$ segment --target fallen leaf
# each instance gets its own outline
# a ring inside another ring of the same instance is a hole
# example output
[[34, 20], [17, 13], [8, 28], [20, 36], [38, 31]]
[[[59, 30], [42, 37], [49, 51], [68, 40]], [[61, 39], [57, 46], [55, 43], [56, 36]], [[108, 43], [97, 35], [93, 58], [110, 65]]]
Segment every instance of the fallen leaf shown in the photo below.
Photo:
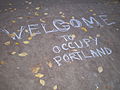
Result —
[[44, 74], [38, 73], [34, 75], [36, 76], [34, 77], [40, 78], [44, 77]]
[[17, 55], [23, 57], [29, 55], [25, 52], [23, 52]]
[[41, 79], [40, 78], [40, 83], [43, 87], [45, 85], [45, 81]]
[[82, 30], [86, 32], [88, 32], [88, 31], [85, 27], [81, 27]]
[[17, 42], [14, 44], [18, 45], [21, 44]]
[[35, 12], [35, 16], [39, 16], [39, 13], [37, 12]]
[[16, 54], [16, 52], [11, 52], [12, 55]]
[[2, 64], [6, 64], [5, 63], [4, 61], [0, 61], [1, 66]]
[[23, 41], [24, 44], [29, 44], [29, 41]]
[[93, 13], [93, 16], [96, 16], [96, 13]]
[[98, 37], [100, 37], [100, 34], [95, 35]]
[[77, 36], [74, 34], [71, 35], [73, 39], [74, 38]]
[[44, 13], [44, 15], [48, 15], [48, 13]]
[[34, 8], [37, 10], [38, 10], [41, 8], [39, 7]]
[[103, 72], [103, 67], [101, 66], [98, 67], [98, 72], [101, 73]]
[[46, 23], [45, 22], [43, 19], [40, 19], [40, 22]]
[[8, 34], [8, 36], [12, 38], [13, 37], [15, 37], [15, 34], [13, 32], [12, 34]]
[[27, 38], [29, 39], [27, 40], [32, 40], [32, 36], [31, 36]]
[[32, 69], [32, 73], [38, 73], [38, 72], [40, 69], [40, 67], [33, 67]]
[[23, 19], [23, 17], [18, 17], [18, 19]]
[[93, 12], [93, 10], [91, 9], [88, 11]]
[[10, 21], [13, 23], [16, 23], [16, 21], [14, 20]]
[[73, 16], [70, 18], [75, 19], [75, 17]]
[[53, 90], [57, 90], [58, 86], [56, 84], [53, 88]]
[[79, 51], [77, 49], [73, 49], [70, 51]]
[[10, 45], [10, 41], [8, 41], [3, 44], [5, 45]]
[[53, 64], [50, 62], [47, 63], [50, 68], [52, 68]]

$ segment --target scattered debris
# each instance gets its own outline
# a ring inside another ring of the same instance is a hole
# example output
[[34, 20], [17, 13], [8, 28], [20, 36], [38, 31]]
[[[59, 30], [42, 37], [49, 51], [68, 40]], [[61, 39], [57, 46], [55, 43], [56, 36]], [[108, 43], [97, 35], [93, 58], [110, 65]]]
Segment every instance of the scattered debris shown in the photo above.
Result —
[[56, 84], [53, 88], [53, 90], [57, 90], [58, 86]]
[[88, 32], [88, 31], [85, 27], [81, 27], [81, 28], [84, 32]]
[[24, 44], [29, 44], [31, 42], [27, 41], [23, 41]]
[[17, 55], [23, 57], [29, 55], [25, 52], [23, 52]]
[[103, 67], [101, 66], [98, 67], [98, 72], [101, 73], [103, 72]]
[[5, 45], [10, 45], [10, 41], [8, 41], [3, 44]]
[[36, 76], [34, 77], [40, 78], [44, 77], [44, 74], [38, 73], [34, 75]]
[[45, 86], [45, 81], [41, 79], [40, 80], [40, 84], [43, 86]]
[[40, 67], [33, 67], [32, 69], [32, 73], [38, 73], [40, 71]]

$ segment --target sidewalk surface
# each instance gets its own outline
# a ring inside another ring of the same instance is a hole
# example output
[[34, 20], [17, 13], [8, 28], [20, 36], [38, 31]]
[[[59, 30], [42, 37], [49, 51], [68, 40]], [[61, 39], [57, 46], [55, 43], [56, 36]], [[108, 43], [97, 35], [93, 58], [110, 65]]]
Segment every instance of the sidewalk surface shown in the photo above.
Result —
[[120, 4], [119, 0], [25, 0], [0, 0], [0, 90], [120, 90]]

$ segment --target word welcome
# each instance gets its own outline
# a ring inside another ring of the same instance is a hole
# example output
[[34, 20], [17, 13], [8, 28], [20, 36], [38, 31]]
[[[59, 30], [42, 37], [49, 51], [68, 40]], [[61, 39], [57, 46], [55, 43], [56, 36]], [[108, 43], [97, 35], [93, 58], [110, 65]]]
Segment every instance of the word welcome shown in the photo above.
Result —
[[[14, 32], [10, 33], [11, 32], [8, 32], [12, 30], [2, 29], [0, 29], [0, 32], [3, 32], [9, 35], [11, 34], [15, 34], [11, 37], [13, 40], [19, 39], [22, 39], [24, 37], [23, 34], [23, 32], [24, 34], [26, 29], [27, 29], [31, 37], [34, 33], [36, 35], [45, 34], [57, 32], [66, 32], [70, 30], [71, 26], [75, 28], [78, 28], [83, 26], [83, 24], [87, 25], [85, 26], [89, 28], [95, 28], [93, 27], [98, 26], [103, 27], [104, 25], [103, 25], [99, 22], [104, 22], [105, 25], [110, 25], [115, 24], [115, 22], [109, 22], [107, 18], [107, 15], [98, 15], [98, 20], [96, 19], [92, 16], [90, 16], [90, 17], [86, 19], [85, 17], [81, 17], [80, 20], [73, 18], [68, 21], [70, 22], [67, 22], [61, 19], [54, 19], [52, 23], [54, 27], [52, 30], [49, 30], [48, 26], [44, 23], [36, 24], [30, 24], [26, 26], [20, 26], [20, 30], [19, 28], [20, 32], [18, 33]], [[100, 20], [102, 21], [97, 21]]]

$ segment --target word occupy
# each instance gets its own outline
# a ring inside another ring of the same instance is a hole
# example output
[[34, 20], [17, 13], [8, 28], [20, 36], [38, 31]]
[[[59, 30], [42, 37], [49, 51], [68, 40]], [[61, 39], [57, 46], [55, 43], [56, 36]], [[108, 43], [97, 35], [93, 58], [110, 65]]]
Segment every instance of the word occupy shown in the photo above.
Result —
[[[53, 47], [53, 51], [54, 53], [59, 54], [62, 50], [66, 51], [69, 50], [69, 51], [71, 50], [72, 52], [69, 53], [65, 53], [62, 55], [55, 56], [53, 59], [57, 64], [59, 66], [63, 65], [62, 64], [62, 62], [69, 62], [77, 60], [80, 61], [86, 59], [100, 57], [107, 55], [109, 55], [113, 52], [112, 51], [110, 48], [104, 47], [97, 48], [93, 50], [94, 49], [87, 50], [86, 49], [86, 48], [92, 46], [90, 47], [95, 46], [99, 45], [98, 44], [98, 39], [97, 37], [95, 38], [90, 39], [84, 38], [82, 40], [76, 41], [69, 41], [66, 43], [60, 44], [62, 45], [55, 46]], [[82, 48], [86, 50], [83, 50], [76, 50], [78, 49], [82, 49]], [[72, 50], [72, 48], [74, 50], [76, 51], [73, 51]]]
[[[45, 23], [37, 24], [31, 24], [26, 26], [22, 26], [20, 27], [20, 31], [18, 35], [16, 32], [11, 33], [6, 29], [1, 29], [0, 32], [3, 32], [9, 35], [11, 34], [15, 34], [11, 37], [13, 40], [19, 39], [22, 39], [23, 35], [23, 33], [27, 28], [30, 35], [31, 37], [34, 33], [36, 35], [40, 34], [39, 35], [43, 33], [44, 30], [45, 35], [46, 34], [56, 32], [66, 32], [70, 30], [71, 26], [75, 28], [78, 28], [83, 26], [83, 22], [86, 26], [86, 27], [90, 28], [94, 28], [95, 25], [98, 26], [102, 27], [103, 26], [99, 21], [94, 18], [95, 17], [90, 16], [89, 19], [84, 18], [86, 17], [81, 17], [81, 21], [77, 19], [70, 19], [70, 21], [68, 22], [63, 21], [65, 20], [59, 19], [54, 19], [52, 25], [53, 23], [54, 29], [50, 30], [48, 28], [46, 24]], [[103, 22], [107, 25], [111, 25], [116, 23], [114, 22], [109, 22], [107, 18], [107, 15], [100, 15], [98, 16], [100, 21], [101, 19], [102, 21]], [[43, 31], [41, 31], [42, 28]]]

